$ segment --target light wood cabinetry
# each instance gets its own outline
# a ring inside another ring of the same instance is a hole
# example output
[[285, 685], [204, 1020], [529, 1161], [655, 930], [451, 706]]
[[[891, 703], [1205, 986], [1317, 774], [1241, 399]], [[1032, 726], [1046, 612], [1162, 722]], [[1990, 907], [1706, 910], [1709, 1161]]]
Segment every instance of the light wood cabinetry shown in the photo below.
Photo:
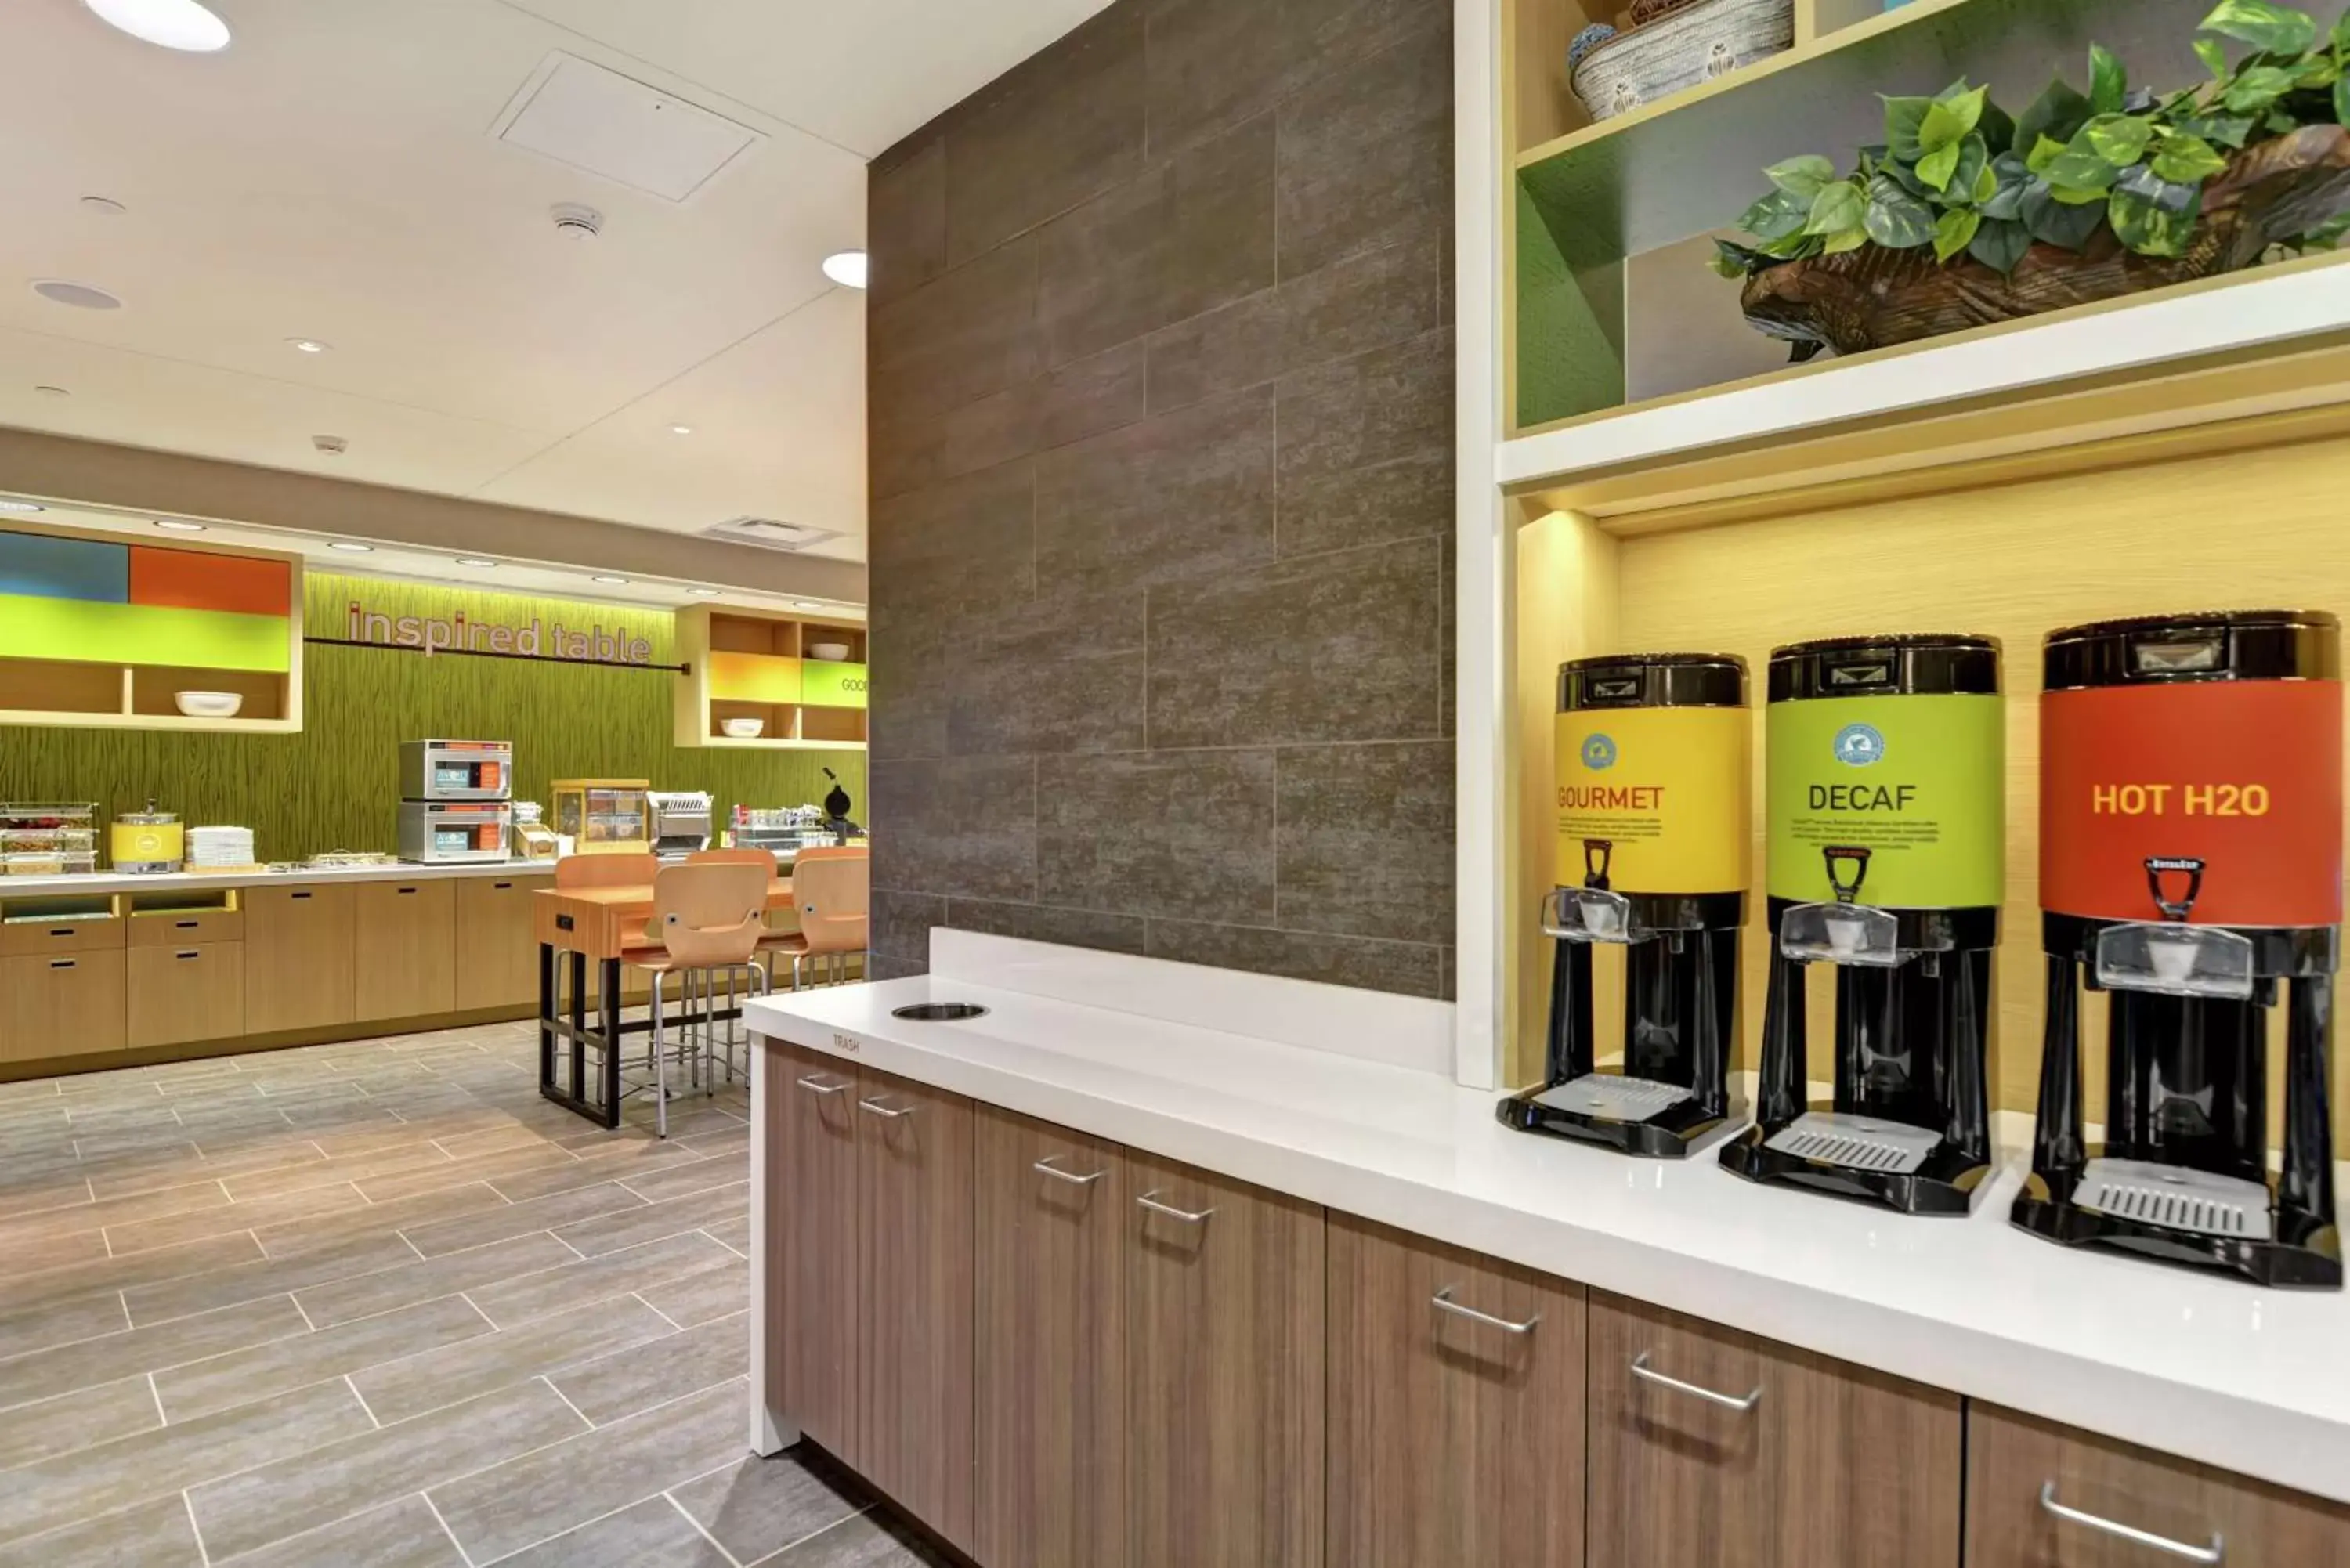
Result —
[[127, 919], [129, 946], [134, 947], [183, 947], [199, 944], [242, 941], [244, 934], [244, 918], [240, 909], [224, 908], [136, 911]]
[[251, 888], [244, 894], [246, 1029], [255, 1034], [352, 1023], [357, 1018], [356, 886], [313, 886]]
[[126, 943], [125, 922], [110, 915], [71, 915], [47, 919], [16, 919], [0, 925], [0, 956], [47, 956], [122, 948]]
[[245, 1011], [244, 947], [241, 941], [214, 941], [178, 947], [135, 942], [128, 951], [127, 1044], [134, 1049], [198, 1041], [232, 1039], [244, 1033]]
[[1582, 1287], [1336, 1213], [1328, 1220], [1328, 1563], [1352, 1568], [1419, 1568], [1437, 1563], [1479, 1564], [1482, 1568], [1572, 1568], [1584, 1561], [1586, 1303]]
[[1136, 1155], [1128, 1173], [1135, 1200], [1127, 1220], [1129, 1354], [1128, 1417], [1138, 1442], [1128, 1470], [1128, 1568], [1318, 1568], [1324, 1562], [1325, 1220], [1322, 1209], [1210, 1173]]
[[2224, 1563], [2228, 1568], [2350, 1568], [2350, 1510], [1979, 1403], [1970, 1408], [1967, 1450], [1967, 1568], [2145, 1568], [2158, 1563]]
[[782, 1258], [776, 1278], [781, 1305], [777, 1332], [785, 1405], [805, 1434], [854, 1466], [858, 1450], [853, 1425], [857, 1407], [858, 1268], [858, 1144], [860, 1135], [857, 1074], [811, 1052], [779, 1045], [771, 1061], [779, 1069], [775, 1090], [783, 1102], [775, 1111], [781, 1146], [773, 1169], [779, 1191], [777, 1236]]
[[0, 1061], [29, 1061], [119, 1052], [126, 1046], [125, 956], [117, 930], [118, 945], [55, 954], [31, 954], [0, 958]]
[[1962, 1435], [1960, 1398], [1636, 1303], [1595, 1294], [1590, 1306], [1588, 1562], [1614, 1568], [1866, 1568], [1955, 1563], [1959, 1557]]
[[978, 1562], [1038, 1568], [1121, 1568], [1127, 1559], [1126, 1481], [1129, 1438], [1126, 1409], [1127, 1334], [1125, 1248], [1134, 1211], [1124, 1156], [1119, 1147], [982, 1106], [975, 1124], [975, 1260], [973, 1319], [976, 1476], [972, 1552]]
[[453, 883], [454, 950], [453, 1006], [458, 1012], [535, 1004], [537, 998], [537, 947], [533, 929], [533, 892], [553, 885], [552, 875], [525, 876], [467, 877]]
[[852, 1461], [860, 1473], [958, 1547], [970, 1548], [972, 1513], [972, 1108], [969, 1100], [882, 1075], [859, 1073], [856, 1095], [858, 1290], [859, 1293], [857, 1415], [852, 1424]]
[[441, 1013], [453, 1010], [455, 1003], [455, 885], [448, 880], [419, 880], [412, 882], [369, 882], [354, 888], [357, 936], [355, 1007], [358, 1019], [373, 1020]]

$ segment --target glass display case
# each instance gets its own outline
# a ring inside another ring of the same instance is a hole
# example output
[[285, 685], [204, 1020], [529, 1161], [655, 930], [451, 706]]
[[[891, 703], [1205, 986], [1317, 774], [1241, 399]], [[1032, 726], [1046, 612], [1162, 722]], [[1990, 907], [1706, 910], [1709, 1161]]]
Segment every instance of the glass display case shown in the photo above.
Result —
[[573, 854], [650, 853], [654, 830], [647, 780], [556, 780], [552, 785], [555, 833], [570, 840]]
[[0, 804], [0, 875], [54, 875], [94, 872], [97, 867], [99, 806], [94, 803]]

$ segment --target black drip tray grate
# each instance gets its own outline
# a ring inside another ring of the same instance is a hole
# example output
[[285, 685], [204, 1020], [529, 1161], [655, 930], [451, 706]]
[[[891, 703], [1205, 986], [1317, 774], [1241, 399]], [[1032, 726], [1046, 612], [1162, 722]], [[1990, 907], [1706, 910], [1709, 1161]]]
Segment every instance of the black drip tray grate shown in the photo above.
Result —
[[969, 1021], [984, 1015], [989, 1011], [986, 1007], [964, 1002], [928, 1002], [903, 1006], [893, 1010], [892, 1017], [909, 1021], [941, 1023]]

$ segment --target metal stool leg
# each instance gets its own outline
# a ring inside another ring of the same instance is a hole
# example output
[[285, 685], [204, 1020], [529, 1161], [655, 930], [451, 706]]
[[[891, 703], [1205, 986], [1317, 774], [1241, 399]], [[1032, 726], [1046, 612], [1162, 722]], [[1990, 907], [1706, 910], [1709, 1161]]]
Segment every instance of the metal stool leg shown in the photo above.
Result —
[[655, 1078], [657, 1136], [664, 1140], [667, 1137], [666, 1112], [668, 1095], [666, 1077], [667, 1055], [663, 1026], [661, 976], [657, 973], [654, 977], [651, 1002], [651, 1044]]

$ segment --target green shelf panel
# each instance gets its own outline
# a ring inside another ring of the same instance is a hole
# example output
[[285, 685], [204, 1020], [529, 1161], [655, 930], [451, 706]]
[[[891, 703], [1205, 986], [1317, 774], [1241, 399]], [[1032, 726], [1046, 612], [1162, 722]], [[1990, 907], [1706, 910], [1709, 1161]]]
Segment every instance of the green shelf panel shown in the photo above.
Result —
[[0, 595], [0, 657], [121, 665], [210, 669], [284, 674], [291, 669], [290, 621], [287, 618], [85, 600]]

